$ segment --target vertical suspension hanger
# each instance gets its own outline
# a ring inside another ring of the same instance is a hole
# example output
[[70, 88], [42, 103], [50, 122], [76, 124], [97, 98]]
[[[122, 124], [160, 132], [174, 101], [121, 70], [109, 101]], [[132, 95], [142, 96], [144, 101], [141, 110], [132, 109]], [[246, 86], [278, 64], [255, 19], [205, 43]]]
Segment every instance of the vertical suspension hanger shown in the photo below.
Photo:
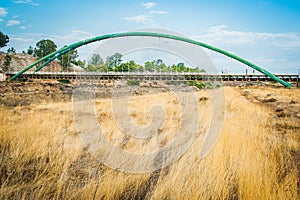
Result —
[[63, 73], [63, 65], [64, 55], [61, 55], [61, 70]]
[[70, 49], [67, 56], [67, 71], [69, 72], [71, 66], [70, 59]]
[[[75, 73], [75, 64], [73, 64], [73, 73]], [[75, 50], [74, 49], [74, 51], [75, 51]]]

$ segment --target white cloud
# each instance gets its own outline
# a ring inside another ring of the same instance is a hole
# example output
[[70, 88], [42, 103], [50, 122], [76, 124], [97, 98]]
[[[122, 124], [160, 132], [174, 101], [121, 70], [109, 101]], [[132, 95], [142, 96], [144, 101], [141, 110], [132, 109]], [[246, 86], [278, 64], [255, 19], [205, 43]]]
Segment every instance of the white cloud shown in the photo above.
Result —
[[18, 18], [18, 15], [15, 15], [11, 18], [14, 19]]
[[23, 30], [27, 28], [26, 26], [21, 26], [20, 29], [24, 29]]
[[284, 48], [289, 48], [300, 47], [300, 36], [294, 33], [277, 33], [255, 32], [233, 31], [227, 29], [226, 25], [221, 25], [219, 26], [211, 27], [205, 35], [201, 36], [194, 36], [194, 38], [204, 40], [214, 44], [222, 43], [223, 44], [259, 44], [264, 43], [273, 46]]
[[63, 46], [71, 43], [76, 42], [89, 38], [93, 37], [95, 36], [91, 33], [85, 31], [77, 30], [70, 30], [70, 32], [66, 35], [61, 36], [57, 35], [43, 34], [25, 34], [21, 36], [23, 37], [13, 37], [16, 38], [22, 38], [26, 41], [27, 41], [31, 38], [32, 40], [36, 42], [41, 39], [50, 39], [54, 41], [58, 46]]
[[[18, 50], [23, 51], [21, 50], [25, 50], [30, 46], [28, 45], [35, 46], [36, 43], [42, 39], [49, 39], [55, 42], [59, 49], [60, 48], [66, 45], [68, 45], [88, 38], [95, 37], [95, 35], [91, 33], [79, 30], [71, 30], [65, 35], [61, 35], [39, 34], [33, 34], [25, 33], [18, 35], [10, 35], [10, 42], [9, 44], [14, 47]], [[96, 48], [94, 42], [93, 44], [87, 45], [80, 48], [78, 48], [79, 56], [80, 54], [80, 59], [85, 59], [89, 54], [92, 50]], [[26, 28], [30, 27], [30, 25], [29, 24]]]
[[4, 16], [3, 17], [7, 15], [8, 13], [5, 8], [0, 7], [0, 16]]
[[124, 19], [130, 22], [143, 23], [149, 22], [147, 21], [152, 21], [153, 16], [147, 15], [137, 15], [135, 16], [127, 17]]
[[0, 18], [0, 22], [3, 22], [3, 19]]
[[75, 36], [75, 38], [78, 38], [79, 34], [82, 39], [82, 35], [83, 37], [84, 35], [88, 37], [93, 37], [94, 35], [88, 32], [79, 30], [71, 30], [71, 35]]
[[155, 6], [157, 4], [153, 2], [147, 2], [140, 5], [142, 5], [142, 6], [148, 9], [149, 9]]
[[34, 2], [31, 0], [15, 0], [14, 2], [18, 4], [29, 4], [34, 6], [38, 6], [39, 4]]
[[153, 10], [149, 12], [151, 13], [149, 14], [158, 14], [165, 15], [170, 13], [168, 11], [158, 10]]
[[7, 23], [7, 25], [8, 27], [16, 25], [19, 25], [20, 23], [20, 21], [16, 20], [9, 20]]
[[[295, 66], [299, 66], [300, 62], [298, 56], [294, 56], [300, 54], [299, 50], [300, 48], [300, 36], [295, 33], [279, 33], [257, 32], [253, 32], [229, 30], [225, 25], [210, 27], [207, 32], [201, 35], [191, 37], [194, 39], [234, 53], [235, 54], [272, 72], [273, 73], [281, 73], [292, 72], [295, 70]], [[228, 69], [240, 73], [244, 73], [244, 69], [245, 65], [243, 65], [238, 62], [229, 62], [231, 59], [221, 55], [207, 51], [209, 55], [212, 55], [212, 59], [216, 65], [220, 67], [220, 69]]]

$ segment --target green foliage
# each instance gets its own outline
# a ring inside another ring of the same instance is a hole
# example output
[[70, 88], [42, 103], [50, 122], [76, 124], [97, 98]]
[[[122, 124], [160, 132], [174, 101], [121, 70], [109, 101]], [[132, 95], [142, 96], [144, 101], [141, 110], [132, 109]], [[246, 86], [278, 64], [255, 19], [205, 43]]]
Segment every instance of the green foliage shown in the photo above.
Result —
[[93, 54], [91, 58], [88, 62], [87, 67], [85, 64], [85, 60], [83, 63], [82, 61], [79, 63], [82, 68], [87, 72], [108, 72], [108, 68], [106, 64], [104, 64], [103, 60], [99, 54]]
[[146, 61], [144, 65], [145, 67], [145, 71], [152, 72], [154, 71], [154, 62], [147, 61], [147, 63]]
[[145, 71], [152, 72], [185, 72], [198, 73], [202, 73], [207, 72], [203, 69], [199, 69], [199, 67], [193, 68], [186, 67], [184, 63], [178, 63], [177, 65], [173, 64], [172, 66], [168, 66], [160, 59], [158, 59], [151, 62], [149, 61], [145, 62], [144, 66]]
[[158, 59], [153, 61], [154, 63], [153, 62], [155, 70], [155, 71], [160, 72], [167, 72], [168, 70], [166, 64], [161, 60], [163, 59]]
[[16, 53], [16, 49], [14, 47], [10, 47], [7, 51], [7, 53], [11, 53], [15, 54]]
[[186, 67], [184, 63], [179, 63], [176, 65], [172, 65], [171, 67], [171, 71], [174, 72], [184, 72], [188, 73], [186, 72], [195, 73], [203, 73], [207, 72], [203, 69], [199, 69], [199, 67], [193, 68]]
[[137, 72], [141, 71], [140, 72], [144, 71], [144, 67], [135, 63], [132, 59], [131, 61], [125, 63], [121, 63], [121, 64], [115, 67], [115, 72]]
[[186, 68], [184, 63], [178, 63], [177, 66], [176, 66], [178, 71], [180, 72], [184, 72], [189, 68]]
[[140, 81], [138, 80], [127, 80], [127, 85], [131, 86], [140, 85]]
[[95, 66], [102, 64], [103, 64], [103, 60], [99, 54], [93, 54], [93, 55], [90, 60], [89, 63], [90, 64], [94, 65]]
[[115, 53], [114, 55], [110, 56], [109, 55], [106, 59], [106, 66], [108, 67], [109, 71], [114, 71], [117, 66], [121, 64], [122, 60], [122, 57], [123, 55], [119, 53]]
[[40, 58], [41, 58], [55, 51], [56, 51], [57, 46], [56, 45], [52, 40], [46, 39], [46, 40], [44, 39], [37, 42], [36, 47], [34, 50], [34, 55]]
[[200, 82], [192, 81], [187, 83], [189, 84], [188, 85], [192, 86], [196, 86], [198, 89], [202, 89], [206, 87], [206, 84], [204, 82]]
[[116, 53], [106, 58], [106, 62], [104, 63], [100, 55], [98, 54], [93, 54], [86, 67], [85, 66], [83, 62], [77, 62], [77, 65], [81, 66], [85, 71], [90, 72], [112, 72], [110, 71], [117, 72], [162, 72], [160, 73], [169, 72], [205, 72], [205, 70], [201, 69], [197, 68], [199, 67], [194, 68], [190, 68], [186, 67], [184, 63], [179, 63], [176, 65], [168, 66], [164, 63], [162, 59], [158, 59], [153, 61], [148, 61], [143, 65], [138, 64], [133, 61], [133, 60], [126, 62], [122, 62], [122, 54], [118, 53]]
[[66, 84], [70, 84], [72, 82], [68, 79], [59, 79], [58, 82], [61, 83]]
[[0, 31], [0, 48], [7, 46], [7, 44], [9, 41], [9, 37], [8, 36], [4, 34]]
[[210, 89], [214, 88], [213, 84], [210, 82], [206, 82], [205, 85], [206, 88]]
[[194, 81], [189, 81], [187, 84], [190, 86], [195, 86], [196, 82]]
[[70, 70], [71, 64], [76, 64], [76, 58], [78, 57], [78, 53], [76, 49], [74, 50], [72, 50], [65, 54], [60, 57], [59, 60], [62, 67], [63, 72], [64, 71], [67, 71], [69, 68]]
[[34, 51], [33, 46], [32, 48], [31, 44], [27, 50], [27, 54], [29, 55], [33, 55]]
[[108, 70], [107, 66], [104, 64], [100, 64], [96, 66], [91, 64], [87, 64], [89, 65], [85, 68], [84, 67], [85, 71], [90, 72], [107, 72]]
[[75, 64], [80, 67], [82, 68], [86, 67], [85, 66], [86, 61], [85, 60], [81, 61], [83, 60], [77, 60]]

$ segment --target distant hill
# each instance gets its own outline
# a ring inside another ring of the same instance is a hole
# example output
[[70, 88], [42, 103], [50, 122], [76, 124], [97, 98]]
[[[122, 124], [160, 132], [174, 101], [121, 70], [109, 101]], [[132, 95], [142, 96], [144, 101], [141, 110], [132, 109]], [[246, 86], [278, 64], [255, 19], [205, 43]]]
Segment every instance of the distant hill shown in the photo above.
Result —
[[[30, 65], [38, 60], [38, 58], [27, 54], [23, 54], [15, 53], [17, 54], [9, 53], [11, 60], [9, 68], [9, 71], [14, 72], [19, 71]], [[52, 61], [52, 62], [42, 69], [41, 71], [48, 72], [55, 72], [53, 71], [60, 72], [61, 70], [61, 65], [56, 61]], [[0, 70], [3, 70], [4, 68], [5, 58], [7, 53], [1, 52], [0, 53]], [[34, 69], [34, 68], [30, 70], [31, 71], [35, 70]]]

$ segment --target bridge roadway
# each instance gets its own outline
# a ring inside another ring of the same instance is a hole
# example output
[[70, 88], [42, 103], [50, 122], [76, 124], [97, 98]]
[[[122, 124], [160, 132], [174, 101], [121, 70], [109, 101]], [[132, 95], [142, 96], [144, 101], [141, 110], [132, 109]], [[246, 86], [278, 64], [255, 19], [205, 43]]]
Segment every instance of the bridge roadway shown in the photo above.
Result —
[[[25, 72], [17, 79], [24, 80], [36, 79], [53, 80], [67, 79], [72, 80], [155, 80], [194, 81], [227, 81], [231, 82], [235, 81], [240, 82], [263, 82], [274, 81], [269, 77], [262, 74], [216, 74], [194, 73], [181, 73], [147, 72], [106, 72], [96, 72], [98, 73], [90, 72], [37, 72], [39, 73]], [[294, 74], [277, 74], [276, 76], [281, 79], [285, 81], [295, 83], [299, 83], [300, 75]], [[18, 72], [12, 72], [5, 75], [10, 78]]]

